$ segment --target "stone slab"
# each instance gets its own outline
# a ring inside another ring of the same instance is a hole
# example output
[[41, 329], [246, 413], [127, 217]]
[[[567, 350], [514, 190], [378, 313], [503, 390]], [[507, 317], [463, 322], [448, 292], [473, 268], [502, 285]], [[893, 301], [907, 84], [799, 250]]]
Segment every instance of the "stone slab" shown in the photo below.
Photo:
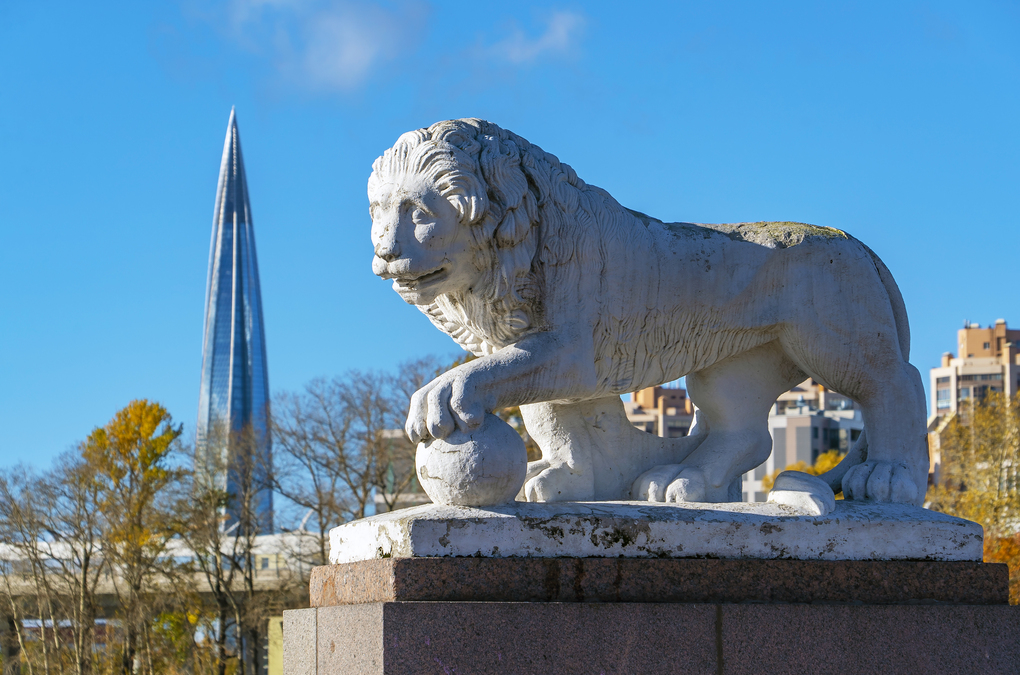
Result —
[[910, 505], [840, 500], [833, 512], [825, 516], [807, 516], [793, 507], [771, 503], [656, 504], [645, 502], [588, 502], [518, 503], [486, 508], [426, 505], [362, 519], [336, 527], [330, 533], [332, 564], [384, 558], [445, 557], [575, 557], [880, 560], [981, 561], [983, 529], [975, 523]]
[[316, 638], [318, 631], [316, 623], [318, 613], [305, 610], [285, 610], [283, 614], [285, 629], [283, 635], [283, 650], [285, 657], [285, 671], [290, 675], [316, 675], [318, 668], [316, 649]]
[[753, 675], [785, 673], [839, 674], [854, 673], [894, 673], [898, 675], [928, 675], [978, 673], [986, 675], [1020, 674], [1020, 606], [903, 606], [719, 605], [723, 662], [718, 671], [731, 675]]
[[312, 570], [310, 585], [311, 606], [400, 601], [600, 602], [752, 602], [894, 604], [899, 603], [1008, 604], [1008, 570], [1006, 565], [970, 562], [734, 560], [591, 558], [429, 558], [397, 559], [391, 558], [317, 567]]
[[[380, 604], [365, 604], [350, 607], [351, 612], [339, 612], [321, 611], [316, 613], [317, 633], [318, 637], [314, 651], [318, 665], [318, 673], [354, 674], [383, 672], [385, 641], [383, 614], [386, 606]], [[285, 650], [285, 662], [288, 657]]]
[[[285, 635], [296, 630], [298, 614], [316, 615], [319, 662], [317, 675], [439, 675], [451, 673], [534, 675], [614, 674], [673, 675], [678, 672], [714, 675], [805, 673], [843, 675], [848, 672], [941, 675], [964, 673], [1005, 674], [1020, 673], [1020, 607], [1001, 605], [822, 605], [788, 604], [395, 602], [370, 605], [342, 605], [293, 611], [285, 615]], [[285, 643], [285, 675], [302, 675], [297, 656], [286, 649], [295, 642]], [[366, 658], [364, 644], [374, 643], [374, 658]]]

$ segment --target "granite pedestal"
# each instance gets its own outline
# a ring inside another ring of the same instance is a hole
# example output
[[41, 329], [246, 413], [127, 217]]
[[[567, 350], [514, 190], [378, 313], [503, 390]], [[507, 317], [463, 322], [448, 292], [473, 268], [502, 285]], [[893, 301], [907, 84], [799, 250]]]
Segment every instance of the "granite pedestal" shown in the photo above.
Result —
[[[363, 674], [586, 673], [848, 673], [1020, 673], [1020, 608], [1009, 606], [1006, 566], [980, 563], [981, 531], [974, 524], [909, 507], [882, 508], [866, 504], [843, 504], [829, 519], [756, 511], [744, 504], [723, 508], [640, 507], [642, 512], [599, 505], [544, 504], [488, 510], [425, 506], [344, 525], [333, 532], [334, 556], [352, 559], [313, 570], [310, 609], [285, 612], [285, 671], [286, 675]], [[728, 557], [683, 557], [676, 544], [663, 553], [663, 527], [686, 529], [687, 543], [716, 540]], [[604, 555], [563, 557], [556, 546], [572, 538], [603, 546]], [[885, 548], [867, 559], [826, 559], [837, 555], [852, 558], [865, 529]], [[367, 541], [370, 530], [385, 530], [391, 546], [338, 548], [338, 541]], [[741, 530], [751, 544], [735, 554], [725, 533]], [[501, 537], [510, 554], [492, 550], [493, 538]], [[907, 559], [910, 545], [927, 560]], [[463, 555], [472, 546], [485, 548], [484, 554]], [[908, 521], [921, 523], [909, 534]], [[437, 547], [457, 552], [442, 556]]]

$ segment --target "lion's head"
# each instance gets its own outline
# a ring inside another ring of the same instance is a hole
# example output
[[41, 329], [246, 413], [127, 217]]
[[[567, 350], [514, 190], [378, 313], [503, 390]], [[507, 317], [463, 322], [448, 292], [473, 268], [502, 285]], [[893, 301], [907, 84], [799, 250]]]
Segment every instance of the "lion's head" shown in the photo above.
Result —
[[478, 118], [439, 122], [430, 127], [406, 133], [374, 163], [368, 185], [374, 250], [373, 271], [383, 278], [393, 279], [393, 288], [408, 302], [417, 306], [464, 347], [477, 354], [489, 353], [516, 341], [541, 321], [541, 271], [537, 255], [540, 241], [552, 258], [569, 259], [571, 252], [556, 253], [557, 247], [572, 246], [559, 227], [583, 206], [591, 190], [612, 201], [604, 191], [585, 185], [567, 165], [519, 136]]

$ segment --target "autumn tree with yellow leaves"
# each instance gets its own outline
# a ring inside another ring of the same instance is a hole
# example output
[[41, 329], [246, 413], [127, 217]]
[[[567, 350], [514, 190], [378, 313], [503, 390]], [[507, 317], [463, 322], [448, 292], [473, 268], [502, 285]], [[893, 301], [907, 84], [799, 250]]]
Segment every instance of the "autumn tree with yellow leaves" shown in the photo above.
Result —
[[[799, 461], [794, 464], [775, 471], [769, 474], [762, 479], [762, 487], [766, 492], [771, 490], [778, 475], [784, 471], [797, 471], [810, 474], [810, 475], [819, 476], [835, 467], [842, 459], [845, 455], [833, 450], [819, 454], [814, 465], [809, 465], [803, 461]], [[842, 495], [837, 495], [837, 499], [841, 499]]]
[[117, 586], [124, 639], [120, 670], [125, 675], [137, 672], [139, 653], [144, 654], [145, 671], [151, 672], [151, 604], [145, 596], [152, 593], [155, 580], [170, 573], [165, 561], [167, 546], [174, 533], [169, 525], [175, 492], [183, 476], [183, 470], [172, 466], [171, 460], [182, 432], [181, 425], [174, 426], [171, 416], [163, 406], [143, 399], [130, 402], [103, 427], [94, 429], [82, 445], [81, 452], [97, 483], [100, 509], [104, 520], [103, 535], [103, 552], [108, 561], [117, 567], [122, 584]]
[[929, 508], [977, 522], [983, 526], [985, 535], [984, 546], [985, 561], [1006, 563], [1010, 570], [1010, 600], [1012, 604], [1020, 604], [1020, 394], [1008, 399], [1003, 393], [991, 392], [981, 400], [961, 405], [959, 413], [947, 423], [938, 436], [941, 461], [938, 484], [928, 492]]

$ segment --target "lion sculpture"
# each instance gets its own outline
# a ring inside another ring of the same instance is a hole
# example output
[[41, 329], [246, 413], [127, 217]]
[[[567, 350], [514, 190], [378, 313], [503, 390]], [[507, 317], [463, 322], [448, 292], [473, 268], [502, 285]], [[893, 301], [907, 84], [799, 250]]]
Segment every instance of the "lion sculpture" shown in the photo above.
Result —
[[[373, 271], [476, 358], [435, 378], [413, 396], [405, 428], [413, 443], [477, 428], [488, 411], [519, 404], [526, 427], [541, 448], [541, 459], [530, 463], [520, 497], [529, 501], [639, 500], [720, 502], [740, 500], [740, 476], [764, 462], [773, 448], [766, 417], [778, 396], [808, 377], [860, 404], [866, 428], [844, 460], [820, 479], [847, 498], [921, 504], [926, 489], [928, 465], [924, 394], [919, 372], [908, 363], [909, 331], [903, 299], [888, 269], [868, 247], [840, 230], [789, 222], [707, 225], [664, 222], [623, 207], [603, 189], [584, 183], [567, 164], [520, 137], [487, 121], [463, 118], [406, 133], [374, 163], [368, 185], [374, 250]], [[662, 439], [635, 429], [626, 418], [620, 395], [683, 377], [697, 412], [688, 437]]]

